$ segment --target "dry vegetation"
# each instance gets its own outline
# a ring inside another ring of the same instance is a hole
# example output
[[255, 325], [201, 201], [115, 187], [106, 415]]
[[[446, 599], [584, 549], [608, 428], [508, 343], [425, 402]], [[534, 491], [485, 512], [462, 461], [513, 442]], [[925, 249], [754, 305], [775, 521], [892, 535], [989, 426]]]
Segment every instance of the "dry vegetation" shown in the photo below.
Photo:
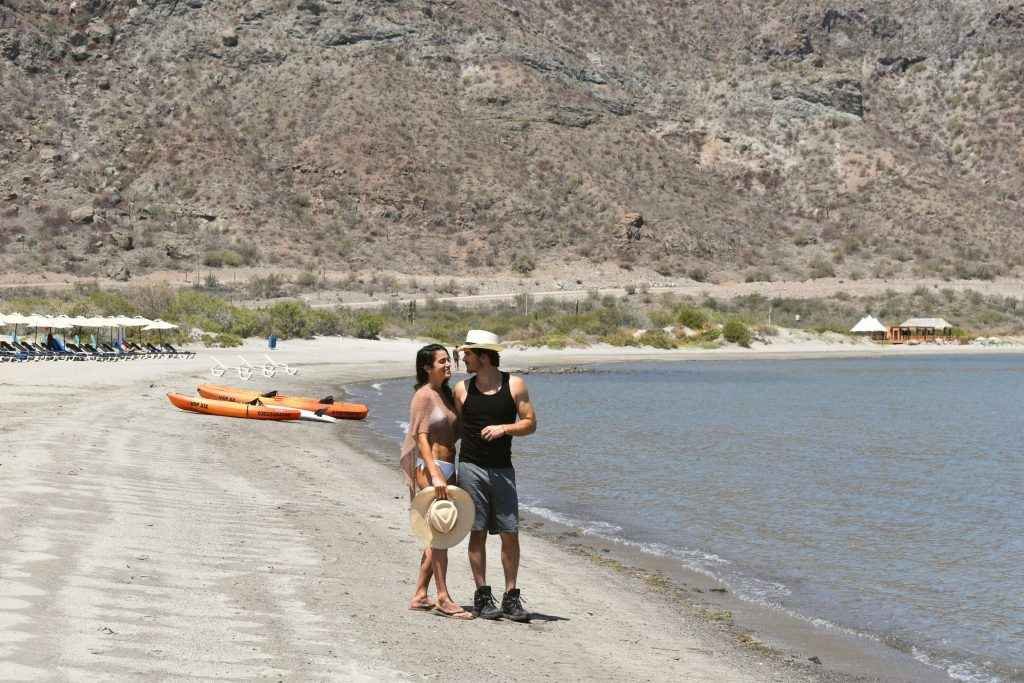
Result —
[[[595, 262], [650, 268], [665, 276], [756, 281], [818, 277], [988, 278], [1024, 274], [1024, 148], [1023, 144], [1024, 10], [1008, 1], [877, 1], [861, 9], [815, 1], [777, 0], [753, 10], [739, 0], [651, 1], [269, 0], [79, 0], [79, 13], [68, 17], [65, 1], [4, 0], [0, 11], [0, 263], [7, 272], [49, 270], [126, 278], [150, 270], [251, 265], [307, 270], [384, 268], [407, 273], [529, 272], [542, 264], [563, 263], [582, 272]], [[625, 212], [642, 213], [643, 227], [630, 234], [621, 223]]]

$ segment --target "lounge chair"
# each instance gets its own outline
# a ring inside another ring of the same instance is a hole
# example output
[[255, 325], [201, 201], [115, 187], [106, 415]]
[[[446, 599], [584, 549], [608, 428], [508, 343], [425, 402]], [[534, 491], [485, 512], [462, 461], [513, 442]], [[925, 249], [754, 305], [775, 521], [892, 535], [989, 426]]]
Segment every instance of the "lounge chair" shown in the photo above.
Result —
[[190, 351], [179, 351], [174, 348], [171, 344], [167, 343], [162, 345], [172, 354], [179, 357], [187, 358], [191, 358], [195, 356], [195, 353]]
[[267, 377], [273, 377], [277, 370], [284, 370], [289, 376], [293, 376], [299, 373], [299, 368], [292, 368], [286, 363], [275, 361], [267, 355], [263, 354], [266, 361], [265, 367], [270, 366], [275, 370]]
[[28, 360], [28, 355], [23, 351], [16, 348], [11, 344], [5, 341], [0, 341], [0, 361], [9, 362], [23, 362]]
[[93, 355], [85, 351], [79, 346], [73, 343], [65, 343], [65, 347], [75, 360], [93, 360]]
[[211, 374], [213, 377], [220, 378], [229, 370], [233, 370], [237, 371], [239, 379], [247, 382], [251, 379], [254, 369], [250, 365], [240, 366], [226, 366], [216, 358], [210, 357], [214, 364], [211, 368]]

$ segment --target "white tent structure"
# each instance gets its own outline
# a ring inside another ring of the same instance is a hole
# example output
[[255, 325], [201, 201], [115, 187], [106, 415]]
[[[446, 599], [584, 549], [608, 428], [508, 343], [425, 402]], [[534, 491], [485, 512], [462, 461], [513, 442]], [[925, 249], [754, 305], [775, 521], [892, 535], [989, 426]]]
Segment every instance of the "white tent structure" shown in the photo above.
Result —
[[850, 331], [851, 333], [862, 334], [884, 333], [888, 330], [882, 323], [871, 315], [867, 315], [858, 322]]

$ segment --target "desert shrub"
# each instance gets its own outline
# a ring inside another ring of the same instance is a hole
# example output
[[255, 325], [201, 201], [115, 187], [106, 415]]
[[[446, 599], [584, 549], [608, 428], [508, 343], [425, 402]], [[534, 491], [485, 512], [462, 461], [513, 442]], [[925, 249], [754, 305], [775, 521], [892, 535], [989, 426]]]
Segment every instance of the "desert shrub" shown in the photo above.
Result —
[[625, 347], [632, 346], [638, 346], [639, 342], [630, 330], [626, 329], [619, 329], [601, 337], [601, 341], [609, 345]]
[[208, 250], [203, 257], [203, 264], [209, 267], [220, 267], [225, 266], [234, 267], [238, 267], [244, 264], [245, 260], [242, 255], [235, 251], [230, 249], [222, 249], [218, 250]]
[[722, 330], [718, 328], [712, 328], [701, 333], [695, 340], [699, 342], [713, 342], [719, 340], [722, 336]]
[[692, 306], [683, 304], [677, 309], [676, 318], [676, 322], [682, 325], [695, 330], [701, 330], [708, 324], [708, 316], [702, 309]]
[[298, 301], [282, 301], [274, 304], [267, 309], [269, 316], [269, 333], [275, 334], [282, 339], [295, 338], [307, 338], [312, 336], [312, 327], [309, 307]]
[[272, 273], [264, 277], [254, 276], [249, 280], [247, 288], [252, 295], [258, 298], [274, 298], [282, 296], [284, 292], [285, 278], [277, 274]]
[[201, 342], [207, 347], [220, 347], [227, 348], [238, 347], [242, 345], [243, 341], [240, 337], [229, 333], [222, 333], [217, 335], [205, 334], [201, 337]]
[[822, 255], [818, 255], [811, 261], [810, 266], [809, 275], [811, 279], [815, 279], [826, 278], [835, 276], [835, 271], [832, 263]]
[[355, 326], [355, 336], [362, 339], [378, 339], [384, 325], [384, 319], [379, 315], [373, 313], [363, 312], [356, 317]]
[[749, 347], [752, 339], [752, 335], [750, 330], [745, 323], [738, 319], [732, 318], [726, 322], [722, 331], [722, 335], [726, 341], [737, 344], [744, 347]]
[[662, 330], [649, 330], [643, 333], [639, 339], [639, 343], [644, 346], [648, 346], [663, 349], [671, 349], [676, 348], [676, 341], [668, 334]]
[[268, 331], [267, 326], [268, 320], [264, 310], [256, 310], [240, 307], [235, 307], [232, 311], [232, 317], [228, 331], [231, 334], [243, 338], [262, 336]]
[[316, 273], [309, 271], [304, 271], [297, 276], [295, 281], [300, 287], [309, 288], [315, 287], [319, 283], [319, 278]]
[[525, 253], [519, 253], [512, 259], [511, 267], [517, 272], [523, 274], [527, 274], [531, 272], [535, 269], [536, 265], [534, 258], [530, 255]]
[[770, 282], [774, 281], [774, 277], [770, 270], [763, 269], [757, 269], [746, 274], [745, 278], [745, 282], [751, 283], [752, 282]]

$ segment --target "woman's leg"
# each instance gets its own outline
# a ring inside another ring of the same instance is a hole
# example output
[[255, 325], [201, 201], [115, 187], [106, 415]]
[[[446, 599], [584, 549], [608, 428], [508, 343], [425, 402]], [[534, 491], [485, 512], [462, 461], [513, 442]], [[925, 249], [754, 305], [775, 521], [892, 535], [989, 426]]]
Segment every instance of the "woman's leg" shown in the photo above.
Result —
[[[426, 548], [421, 556], [415, 591], [410, 603], [410, 609], [431, 609], [434, 604], [429, 598], [428, 593], [430, 579], [434, 571], [433, 567], [432, 548]], [[426, 486], [425, 476], [422, 468], [417, 467], [414, 473], [418, 490]]]
[[[472, 619], [472, 614], [463, 610], [461, 606], [453, 600], [448, 590], [446, 579], [448, 564], [448, 549], [433, 549], [433, 567], [437, 598], [437, 608], [446, 615], [464, 619]], [[450, 485], [454, 483], [454, 476], [449, 481]]]
[[415, 591], [409, 606], [410, 609], [428, 609], [432, 608], [434, 604], [429, 598], [428, 593], [430, 578], [435, 571], [433, 566], [434, 562], [433, 553], [438, 552], [428, 548], [422, 553], [417, 579]]

